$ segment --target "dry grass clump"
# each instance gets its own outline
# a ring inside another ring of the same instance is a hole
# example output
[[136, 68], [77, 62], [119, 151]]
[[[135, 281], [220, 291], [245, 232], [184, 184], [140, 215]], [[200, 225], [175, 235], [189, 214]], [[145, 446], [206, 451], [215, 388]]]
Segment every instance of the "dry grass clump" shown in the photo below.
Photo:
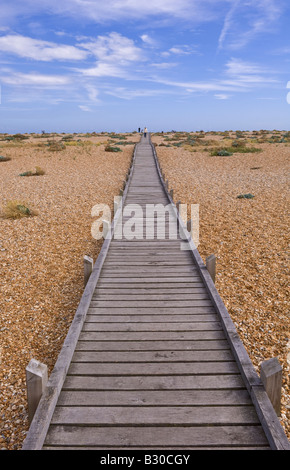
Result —
[[55, 152], [57, 151], [61, 151], [65, 149], [66, 147], [63, 142], [57, 141], [51, 141], [49, 140], [47, 144], [48, 148], [48, 151]]
[[45, 174], [45, 170], [38, 166], [36, 166], [34, 171], [27, 171], [19, 174], [19, 176], [40, 176]]
[[37, 213], [34, 209], [30, 208], [28, 203], [24, 201], [16, 200], [11, 200], [6, 203], [6, 206], [3, 207], [1, 216], [6, 219], [18, 219], [26, 217], [31, 217], [37, 215]]
[[121, 152], [122, 150], [118, 147], [112, 147], [109, 143], [107, 146], [106, 144], [105, 151], [108, 152]]

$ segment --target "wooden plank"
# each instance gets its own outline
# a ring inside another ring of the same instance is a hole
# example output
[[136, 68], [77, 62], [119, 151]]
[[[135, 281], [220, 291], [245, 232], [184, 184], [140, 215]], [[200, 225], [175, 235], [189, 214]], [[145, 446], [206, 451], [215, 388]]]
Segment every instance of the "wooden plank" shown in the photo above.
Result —
[[123, 274], [127, 275], [138, 274], [138, 276], [147, 275], [151, 275], [153, 276], [161, 274], [165, 276], [173, 276], [177, 278], [179, 274], [184, 275], [197, 275], [198, 270], [194, 266], [188, 265], [187, 266], [183, 265], [176, 266], [169, 264], [163, 266], [160, 264], [152, 265], [148, 264], [143, 266], [144, 265], [126, 265], [128, 266], [107, 265], [103, 266], [102, 275], [107, 275], [111, 273], [113, 274], [116, 273], [116, 275]]
[[147, 406], [143, 405], [142, 407], [119, 406], [109, 407], [103, 406], [99, 407], [95, 406], [76, 406], [67, 408], [66, 406], [58, 406], [52, 418], [52, 424], [88, 425], [91, 424], [110, 425], [135, 426], [137, 425], [142, 426], [154, 425], [161, 426], [192, 425], [205, 426], [228, 425], [246, 425], [259, 423], [254, 407], [249, 405], [231, 406], [197, 406], [193, 407], [189, 406]]
[[154, 284], [157, 288], [161, 284], [163, 288], [165, 284], [170, 289], [170, 284], [174, 286], [179, 286], [182, 284], [193, 285], [197, 283], [200, 284], [200, 278], [197, 276], [191, 276], [186, 277], [180, 277], [176, 278], [172, 277], [165, 277], [161, 276], [157, 277], [138, 277], [140, 278], [132, 277], [128, 277], [118, 276], [118, 279], [109, 276], [107, 277], [102, 277], [102, 280], [97, 284], [100, 286], [109, 285], [114, 283], [123, 284], [129, 284], [133, 286], [141, 285], [141, 287], [152, 287], [147, 284]]
[[93, 307], [101, 307], [105, 308], [107, 307], [114, 308], [119, 308], [128, 307], [132, 308], [136, 307], [153, 307], [157, 308], [162, 307], [173, 307], [177, 308], [184, 307], [211, 307], [212, 305], [210, 300], [162, 300], [115, 300], [96, 300], [92, 299], [90, 305]]
[[246, 389], [240, 374], [226, 375], [209, 375], [187, 376], [180, 375], [160, 376], [122, 376], [118, 377], [98, 376], [75, 376], [67, 375], [64, 383], [63, 390], [98, 390], [102, 391], [117, 390], [124, 390], [128, 391], [133, 390], [161, 390], [159, 391], [168, 390], [203, 390]]
[[148, 427], [124, 426], [97, 427], [87, 426], [77, 427], [73, 426], [53, 425], [49, 430], [45, 443], [47, 445], [55, 444], [59, 446], [67, 445], [70, 446], [93, 446], [106, 448], [115, 446], [124, 449], [134, 446], [139, 446], [145, 449], [153, 445], [162, 448], [179, 446], [185, 448], [189, 446], [197, 447], [208, 446], [216, 447], [233, 446], [265, 446], [267, 442], [266, 438], [261, 426], [225, 426], [227, 425], [206, 427], [200, 426], [192, 426], [166, 427], [156, 427], [152, 426]]
[[153, 301], [166, 301], [170, 300], [175, 301], [180, 300], [178, 301], [193, 300], [191, 301], [209, 299], [208, 293], [204, 290], [201, 292], [196, 292], [188, 294], [184, 293], [179, 294], [159, 293], [136, 294], [135, 292], [129, 292], [116, 294], [108, 293], [110, 294], [98, 293], [92, 297], [92, 301], [120, 301], [128, 300], [131, 301], [137, 301], [141, 300], [148, 301], [148, 300]]
[[162, 405], [166, 406], [175, 405], [185, 406], [220, 405], [228, 404], [226, 405], [248, 405], [252, 404], [250, 397], [246, 389], [242, 390], [236, 390], [168, 390], [114, 391], [62, 391], [59, 398], [58, 405], [63, 406], [126, 406]]
[[197, 274], [192, 271], [184, 272], [180, 272], [178, 277], [176, 271], [172, 270], [167, 270], [166, 272], [162, 271], [157, 272], [157, 269], [144, 271], [142, 272], [134, 270], [127, 271], [125, 272], [113, 270], [109, 271], [105, 270], [102, 273], [102, 279], [113, 279], [116, 283], [116, 278], [121, 279], [128, 278], [136, 282], [142, 282], [146, 279], [151, 279], [151, 282], [155, 282], [155, 280], [161, 282], [167, 282], [167, 279], [174, 283], [192, 279], [196, 281], [196, 282], [200, 282], [200, 279]]
[[140, 315], [138, 314], [144, 315], [148, 314], [148, 315], [170, 314], [181, 314], [179, 315], [190, 314], [194, 315], [197, 314], [211, 314], [215, 313], [214, 307], [203, 307], [199, 306], [185, 307], [139, 307], [131, 307], [133, 308], [125, 307], [118, 308], [102, 307], [94, 307], [90, 304], [90, 308], [93, 308], [95, 312], [99, 314], [116, 315]]
[[124, 332], [144, 332], [179, 331], [183, 332], [196, 331], [214, 331], [216, 330], [221, 331], [222, 329], [221, 323], [217, 321], [213, 322], [207, 322], [203, 323], [199, 322], [189, 323], [190, 322], [182, 323], [178, 322], [168, 323], [169, 322], [161, 323], [156, 322], [152, 323], [140, 323], [142, 322], [134, 323], [119, 323], [112, 323], [86, 322], [83, 327], [83, 331], [102, 331], [111, 332], [115, 331], [119, 332], [123, 331]]
[[148, 341], [116, 341], [118, 340], [110, 341], [89, 341], [80, 339], [75, 349], [81, 351], [145, 351], [184, 350], [215, 350], [226, 349], [228, 348], [228, 344], [226, 340], [196, 340], [188, 341], [190, 340], [173, 341], [169, 340], [165, 341], [152, 340]]
[[107, 284], [106, 286], [100, 287], [95, 290], [94, 297], [106, 295], [110, 295], [110, 297], [117, 295], [137, 295], [146, 294], [151, 295], [162, 294], [166, 294], [170, 296], [170, 294], [197, 294], [207, 292], [206, 288], [202, 284], [198, 285], [195, 284], [190, 287], [175, 287], [177, 288], [167, 286], [161, 288], [155, 285], [155, 288], [146, 288], [139, 284], [133, 286], [129, 285], [121, 286], [118, 284], [114, 284], [114, 286]]
[[[116, 260], [107, 260], [104, 264], [103, 269], [110, 268], [118, 269], [122, 268], [133, 267], [159, 267], [178, 267], [176, 266], [185, 267], [190, 267], [191, 271], [198, 269], [193, 266], [191, 261], [187, 259], [176, 259], [170, 257], [170, 259], [155, 259], [149, 260], [148, 257], [144, 257], [144, 259], [137, 260], [136, 257], [129, 256], [131, 257], [127, 260], [123, 257]], [[168, 269], [162, 269], [166, 272]]]
[[117, 351], [113, 352], [107, 351], [75, 351], [72, 360], [74, 362], [84, 362], [119, 363], [124, 362], [128, 363], [139, 362], [187, 362], [209, 362], [234, 361], [231, 351], [224, 349], [226, 350], [188, 351], [173, 351], [169, 350], [161, 351], [141, 351], [127, 352]]
[[196, 314], [194, 315], [190, 314], [184, 315], [180, 314], [170, 315], [166, 314], [160, 315], [157, 314], [153, 315], [148, 314], [146, 315], [137, 314], [125, 315], [121, 314], [117, 315], [113, 315], [109, 313], [106, 315], [98, 314], [98, 309], [88, 308], [88, 313], [86, 317], [86, 323], [92, 322], [101, 323], [130, 323], [147, 323], [147, 322], [152, 324], [156, 322], [160, 323], [161, 322], [175, 323], [184, 322], [213, 322], [218, 321], [218, 317], [215, 313], [211, 314]]
[[114, 332], [109, 332], [81, 331], [79, 338], [82, 341], [141, 341], [139, 342], [148, 341], [166, 341], [207, 340], [214, 340], [225, 339], [225, 335], [223, 331], [183, 331], [179, 332], [173, 331], [139, 332], [134, 331], [124, 332], [120, 331]]
[[95, 309], [89, 308], [88, 313], [86, 317], [86, 323], [107, 323], [105, 324], [114, 323], [152, 323], [150, 324], [167, 322], [170, 323], [176, 323], [183, 322], [181, 323], [202, 322], [212, 322], [219, 321], [215, 313], [211, 314], [202, 314], [190, 315], [192, 314], [183, 315], [179, 314], [175, 315], [170, 315], [166, 314], [162, 315], [121, 315], [123, 314], [115, 315], [110, 314], [104, 315], [99, 315]]
[[123, 376], [121, 375], [131, 376], [168, 375], [184, 375], [212, 374], [216, 375], [223, 374], [237, 374], [238, 372], [237, 365], [233, 362], [227, 362], [223, 361], [219, 362], [190, 363], [107, 363], [71, 363], [68, 372], [69, 375], [82, 375], [88, 376], [92, 375], [97, 376]]
[[157, 290], [165, 292], [187, 292], [192, 291], [199, 288], [205, 288], [205, 285], [197, 280], [196, 278], [191, 278], [186, 282], [178, 282], [177, 279], [175, 283], [169, 282], [146, 282], [147, 280], [146, 278], [144, 282], [131, 281], [126, 279], [121, 282], [120, 283], [120, 279], [116, 280], [109, 280], [106, 278], [98, 283], [98, 287], [95, 291], [96, 294], [100, 289], [105, 290], [112, 290], [118, 289], [122, 291], [122, 292], [127, 289], [142, 292], [142, 290], [145, 292], [149, 290], [153, 293]]

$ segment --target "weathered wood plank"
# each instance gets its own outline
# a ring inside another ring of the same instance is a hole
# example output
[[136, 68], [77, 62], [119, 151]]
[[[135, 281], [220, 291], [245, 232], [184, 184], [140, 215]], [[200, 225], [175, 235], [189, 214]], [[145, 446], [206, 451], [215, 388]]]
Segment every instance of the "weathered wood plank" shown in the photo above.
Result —
[[250, 397], [246, 389], [242, 390], [153, 390], [129, 391], [62, 391], [59, 398], [58, 405], [63, 406], [121, 406], [125, 405], [129, 406], [160, 405], [168, 406], [173, 405], [187, 406], [224, 405], [248, 405], [252, 404]]
[[238, 369], [235, 362], [227, 362], [223, 361], [219, 362], [190, 363], [104, 363], [71, 363], [68, 372], [69, 375], [83, 375], [88, 376], [93, 375], [102, 376], [100, 375], [111, 376], [120, 376], [124, 375], [128, 376], [132, 375], [137, 376], [143, 375], [147, 376], [154, 375], [188, 375], [209, 374], [213, 374], [217, 375], [222, 374], [238, 374]]
[[194, 288], [196, 283], [200, 285], [200, 278], [197, 276], [193, 276], [191, 275], [187, 277], [177, 277], [179, 278], [161, 276], [155, 277], [150, 276], [146, 277], [125, 277], [121, 276], [117, 279], [114, 277], [102, 277], [102, 280], [98, 284], [99, 286], [110, 285], [118, 283], [119, 285], [124, 284], [129, 284], [132, 286], [136, 286], [141, 284], [141, 287], [149, 288], [152, 284], [156, 287], [162, 287], [167, 286], [168, 289], [171, 286], [179, 286], [182, 284], [191, 284]]
[[189, 446], [197, 447], [206, 446], [216, 447], [231, 446], [265, 446], [267, 443], [262, 427], [257, 425], [253, 426], [215, 426], [205, 427], [201, 426], [157, 427], [152, 426], [148, 427], [131, 427], [119, 426], [101, 427], [84, 426], [78, 427], [73, 426], [53, 425], [50, 429], [45, 442], [48, 446], [55, 443], [60, 446], [66, 445], [71, 446], [94, 446], [107, 448], [115, 446], [124, 449], [134, 446], [140, 446], [145, 449], [153, 444], [158, 447], [162, 448], [179, 446], [186, 448]]
[[126, 315], [118, 314], [120, 315], [115, 315], [108, 313], [106, 315], [98, 314], [98, 309], [88, 308], [88, 313], [86, 317], [86, 323], [92, 322], [97, 323], [128, 323], [145, 323], [166, 322], [170, 323], [189, 322], [213, 322], [218, 321], [217, 314], [194, 314], [196, 315], [189, 314], [185, 315], [179, 314], [171, 315], [173, 314], [153, 315], [148, 314], [146, 315], [136, 314]]
[[132, 352], [114, 351], [116, 352], [104, 351], [75, 351], [72, 361], [75, 362], [83, 362], [108, 363], [106, 362], [116, 363], [127, 362], [125, 363], [142, 362], [190, 362], [210, 362], [233, 361], [234, 359], [230, 350], [184, 351], [174, 351], [167, 350], [163, 351], [135, 351], [133, 355]]
[[147, 341], [172, 341], [201, 340], [218, 340], [225, 339], [225, 335], [223, 331], [148, 331], [141, 332], [135, 331], [115, 331], [111, 332], [81, 331], [79, 338], [82, 341], [141, 341], [139, 342]]
[[181, 276], [186, 275], [197, 275], [197, 268], [190, 266], [192, 265], [184, 266], [178, 266], [174, 267], [169, 265], [165, 267], [158, 265], [153, 265], [141, 266], [143, 265], [135, 266], [113, 266], [104, 266], [102, 272], [102, 276], [108, 276], [108, 274], [112, 274], [112, 278], [121, 274], [126, 275], [131, 275], [135, 274], [139, 276], [149, 275], [153, 276], [157, 276], [163, 274], [163, 276], [173, 276], [174, 278], [178, 278], [181, 272]]
[[52, 419], [52, 424], [89, 425], [87, 424], [110, 425], [123, 425], [121, 426], [139, 425], [143, 426], [154, 425], [162, 426], [167, 425], [173, 426], [186, 424], [204, 426], [229, 425], [246, 425], [259, 423], [254, 407], [249, 405], [231, 406], [198, 406], [194, 407], [188, 406], [179, 406], [175, 407], [171, 406], [147, 406], [143, 405], [142, 407], [134, 407], [126, 406], [118, 407], [76, 406], [72, 407], [58, 406], [56, 409]]
[[182, 350], [212, 350], [227, 349], [228, 345], [227, 340], [191, 340], [193, 341], [186, 340], [176, 341], [168, 340], [164, 341], [160, 340], [140, 341], [119, 341], [115, 340], [107, 341], [88, 341], [80, 339], [75, 350], [100, 351], [147, 351]]
[[221, 331], [222, 329], [221, 323], [216, 321], [217, 322], [210, 322], [202, 323], [198, 322], [190, 323], [188, 322], [184, 323], [176, 322], [170, 323], [166, 322], [160, 323], [157, 322], [153, 323], [119, 323], [104, 323], [86, 322], [83, 327], [83, 331], [108, 332], [115, 332], [113, 331], [122, 332], [152, 332], [173, 331], [177, 332], [202, 331]]
[[110, 376], [76, 376], [67, 375], [64, 383], [63, 390], [98, 390], [102, 391], [115, 390], [117, 391], [122, 390], [161, 390], [203, 390], [246, 389], [240, 374], [225, 375], [208, 375], [186, 376], [181, 375], [159, 376], [122, 376], [118, 377]]
[[194, 284], [190, 287], [176, 287], [172, 286], [171, 289], [167, 284], [166, 287], [161, 287], [155, 284], [155, 288], [147, 288], [139, 284], [135, 285], [131, 285], [131, 284], [123, 286], [116, 284], [112, 285], [108, 284], [107, 285], [100, 287], [95, 290], [94, 297], [105, 295], [110, 295], [111, 297], [115, 295], [123, 295], [146, 294], [150, 295], [163, 294], [171, 295], [176, 294], [197, 294], [207, 292], [206, 288], [201, 284]]
[[212, 305], [211, 300], [149, 300], [113, 300], [96, 300], [92, 299], [90, 305], [93, 307], [99, 307], [108, 308], [106, 307], [124, 308], [152, 307], [159, 308], [173, 307], [177, 308], [186, 307], [211, 307]]
[[173, 294], [167, 293], [156, 293], [138, 294], [134, 292], [112, 293], [107, 294], [103, 293], [98, 293], [92, 297], [92, 301], [128, 301], [149, 301], [170, 301], [181, 301], [190, 300], [192, 301], [209, 299], [209, 296], [204, 288], [202, 291], [196, 291], [190, 294], [186, 293], [177, 293]]
[[172, 307], [135, 307], [122, 307], [118, 308], [104, 307], [94, 307], [91, 305], [89, 306], [97, 313], [101, 314], [114, 315], [140, 315], [138, 314], [144, 315], [149, 314], [149, 315], [172, 314], [193, 314], [191, 315], [199, 314], [212, 314], [216, 312], [213, 306], [209, 306], [199, 306], [183, 307], [181, 306], [177, 308], [172, 306]]

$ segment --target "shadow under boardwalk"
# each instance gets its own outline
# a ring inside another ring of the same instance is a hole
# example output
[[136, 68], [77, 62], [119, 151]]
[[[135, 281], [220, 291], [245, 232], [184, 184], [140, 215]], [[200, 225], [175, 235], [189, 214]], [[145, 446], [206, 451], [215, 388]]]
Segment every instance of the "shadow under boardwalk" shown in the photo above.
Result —
[[[175, 212], [170, 210], [164, 226], [156, 215], [146, 211], [151, 204], [168, 205], [170, 201], [160, 178], [150, 140], [142, 138], [136, 148], [133, 168], [123, 207], [123, 213], [115, 228], [116, 237], [112, 239], [82, 325], [70, 363], [59, 394], [41, 448], [48, 449], [268, 449], [274, 446], [266, 434], [249, 389], [229, 341], [225, 326], [205, 280], [191, 251], [182, 249], [189, 242], [181, 240], [180, 235], [172, 236], [177, 225]], [[163, 236], [158, 237], [158, 229]]]

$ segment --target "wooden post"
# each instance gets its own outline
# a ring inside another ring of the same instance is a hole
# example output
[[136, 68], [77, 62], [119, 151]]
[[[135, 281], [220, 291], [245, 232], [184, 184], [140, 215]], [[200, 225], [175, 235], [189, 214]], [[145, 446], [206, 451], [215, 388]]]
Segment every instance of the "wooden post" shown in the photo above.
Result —
[[174, 192], [172, 188], [170, 191], [170, 196], [173, 201], [173, 192]]
[[281, 410], [281, 398], [282, 376], [282, 368], [277, 358], [276, 357], [267, 360], [261, 363], [260, 377], [263, 383], [265, 389], [270, 400], [277, 415], [280, 416]]
[[121, 189], [119, 193], [119, 194], [122, 198], [123, 194], [123, 189]]
[[84, 257], [84, 287], [85, 287], [88, 281], [93, 269], [93, 259], [90, 257], [86, 255]]
[[216, 272], [216, 258], [214, 254], [212, 254], [206, 258], [206, 266], [213, 281], [215, 284]]
[[29, 423], [31, 423], [39, 402], [48, 380], [47, 366], [32, 358], [26, 368], [26, 383], [27, 389], [28, 411]]

